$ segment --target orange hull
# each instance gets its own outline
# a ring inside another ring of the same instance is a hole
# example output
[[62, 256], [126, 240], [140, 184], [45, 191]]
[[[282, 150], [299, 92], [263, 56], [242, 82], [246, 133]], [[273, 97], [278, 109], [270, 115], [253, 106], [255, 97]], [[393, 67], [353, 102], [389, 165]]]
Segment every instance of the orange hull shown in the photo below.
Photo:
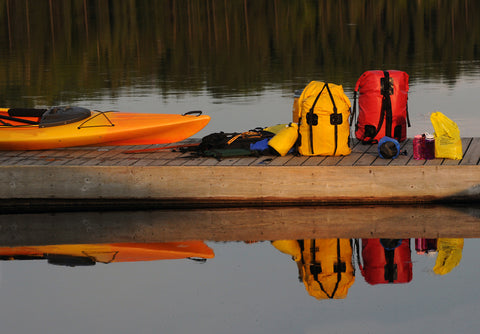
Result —
[[[68, 124], [45, 127], [32, 124], [24, 124], [15, 121], [5, 120], [0, 125], [0, 150], [38, 150], [80, 146], [104, 146], [161, 144], [178, 142], [195, 134], [205, 127], [211, 119], [206, 115], [149, 114], [118, 112], [102, 112], [92, 111], [90, 117]], [[0, 116], [7, 115], [9, 109], [0, 109]], [[39, 120], [31, 117], [23, 117], [26, 121], [35, 122]]]

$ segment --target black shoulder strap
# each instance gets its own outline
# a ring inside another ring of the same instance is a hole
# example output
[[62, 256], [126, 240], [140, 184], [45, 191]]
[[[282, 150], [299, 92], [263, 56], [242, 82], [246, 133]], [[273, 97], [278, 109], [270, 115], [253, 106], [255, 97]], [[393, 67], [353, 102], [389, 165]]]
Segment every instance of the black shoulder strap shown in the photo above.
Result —
[[381, 90], [380, 92], [382, 96], [381, 112], [380, 115], [379, 122], [375, 130], [375, 133], [368, 137], [363, 136], [362, 143], [373, 143], [377, 142], [374, 139], [380, 131], [383, 125], [384, 121], [386, 122], [385, 129], [385, 135], [392, 138], [392, 108], [390, 95], [394, 94], [393, 93], [393, 87], [390, 83], [390, 76], [388, 71], [384, 71], [384, 78], [381, 78]]
[[354, 124], [356, 115], [357, 96], [358, 93], [355, 89], [354, 94], [354, 98], [353, 109], [352, 114], [350, 120], [350, 126], [352, 126]]
[[[341, 254], [340, 239], [337, 239], [337, 261], [334, 265], [334, 272], [336, 272], [337, 276], [337, 281], [335, 285], [334, 289], [331, 294], [328, 294], [328, 293], [324, 288], [322, 283], [320, 281], [319, 284], [321, 289], [329, 299], [333, 299], [337, 291], [342, 278], [342, 272], [346, 272], [345, 265], [342, 265], [341, 256]], [[336, 268], [335, 266], [336, 263]]]
[[[386, 136], [392, 137], [392, 128], [393, 122], [392, 107], [390, 95], [393, 95], [393, 85], [391, 85], [390, 76], [388, 71], [384, 71], [384, 75], [385, 77], [384, 82], [384, 86], [382, 92], [383, 97], [382, 100], [382, 109], [385, 110], [385, 118], [386, 122], [385, 131]], [[380, 131], [379, 127], [376, 131]]]
[[406, 113], [407, 123], [408, 127], [411, 127], [410, 119], [409, 118], [408, 106], [408, 102], [407, 100]]
[[313, 135], [313, 126], [318, 125], [318, 116], [314, 112], [315, 105], [316, 105], [318, 100], [322, 94], [325, 88], [326, 88], [333, 105], [333, 113], [330, 117], [330, 123], [335, 126], [335, 146], [334, 150], [333, 155], [335, 155], [337, 149], [338, 133], [338, 125], [342, 123], [342, 114], [338, 113], [334, 98], [328, 85], [328, 83], [325, 83], [315, 100], [307, 115], [307, 124], [309, 125], [310, 135], [310, 143], [311, 153], [314, 154]]
[[334, 127], [334, 136], [335, 144], [334, 149], [333, 156], [335, 156], [337, 148], [338, 136], [338, 125], [343, 123], [342, 116], [342, 114], [338, 114], [337, 109], [334, 98], [329, 88], [328, 83], [325, 83], [328, 92], [333, 105], [333, 109], [334, 113], [330, 115], [330, 124], [335, 126]]
[[314, 109], [317, 102], [326, 86], [326, 84], [325, 84], [320, 91], [306, 116], [306, 121], [309, 126], [309, 136], [311, 153], [314, 154], [313, 135], [313, 126], [319, 125], [318, 124], [318, 116], [314, 113]]
[[395, 249], [390, 250], [384, 249], [386, 263], [384, 267], [384, 278], [386, 282], [393, 283], [396, 279], [397, 281], [397, 263], [396, 265], [394, 261], [395, 253]]

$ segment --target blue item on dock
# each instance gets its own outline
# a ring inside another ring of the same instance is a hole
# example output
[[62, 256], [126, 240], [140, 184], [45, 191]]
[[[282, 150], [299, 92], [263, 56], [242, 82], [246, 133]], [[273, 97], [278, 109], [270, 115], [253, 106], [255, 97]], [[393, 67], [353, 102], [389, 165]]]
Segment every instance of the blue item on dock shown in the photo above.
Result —
[[252, 151], [256, 151], [260, 153], [263, 153], [269, 150], [269, 148], [268, 143], [271, 138], [266, 138], [264, 139], [250, 144], [250, 150]]
[[378, 145], [378, 153], [381, 158], [386, 159], [393, 159], [397, 158], [400, 152], [400, 145], [398, 141], [396, 139], [385, 136], [379, 140]]

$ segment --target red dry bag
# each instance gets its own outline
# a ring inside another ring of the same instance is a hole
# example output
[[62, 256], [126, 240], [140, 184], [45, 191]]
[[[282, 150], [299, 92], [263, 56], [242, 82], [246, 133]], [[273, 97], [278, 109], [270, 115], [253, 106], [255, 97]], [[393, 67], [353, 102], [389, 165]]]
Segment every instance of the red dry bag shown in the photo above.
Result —
[[406, 139], [407, 131], [406, 127], [410, 125], [408, 114], [408, 81], [409, 77], [407, 73], [395, 70], [373, 70], [363, 73], [356, 83], [354, 94], [354, 105], [353, 114], [356, 115], [356, 104], [357, 94], [360, 94], [358, 98], [359, 111], [357, 120], [355, 126], [355, 137], [365, 143], [375, 143], [385, 136], [391, 137], [401, 142]]

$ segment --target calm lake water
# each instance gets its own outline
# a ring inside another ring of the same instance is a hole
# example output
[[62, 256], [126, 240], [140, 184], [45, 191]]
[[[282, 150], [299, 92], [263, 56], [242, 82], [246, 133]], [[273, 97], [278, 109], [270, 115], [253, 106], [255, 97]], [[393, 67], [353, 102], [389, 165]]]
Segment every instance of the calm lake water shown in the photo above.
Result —
[[[478, 239], [453, 239], [464, 242], [460, 263], [445, 275], [436, 275], [433, 270], [440, 253], [418, 254], [415, 249], [415, 239], [403, 239], [403, 244], [395, 249], [396, 284], [384, 283], [386, 264], [381, 261], [384, 251], [377, 248], [358, 253], [353, 240], [353, 251], [346, 246], [349, 240], [344, 238], [341, 251], [351, 256], [344, 257], [346, 268], [336, 295], [343, 299], [326, 299], [323, 293], [310, 295], [299, 277], [298, 265], [278, 242], [204, 242], [214, 252], [214, 257], [202, 262], [186, 259], [145, 261], [70, 267], [50, 264], [45, 260], [19, 260], [5, 261], [0, 264], [1, 327], [8, 333], [83, 333], [90, 332], [113, 333], [293, 333], [394, 333], [451, 332], [476, 333], [480, 322], [478, 316], [480, 309], [478, 284], [480, 263], [479, 259], [480, 243]], [[329, 272], [328, 264], [336, 260], [336, 238], [323, 251], [330, 255], [319, 254], [315, 263], [320, 264], [325, 273]], [[329, 294], [333, 294], [338, 274], [318, 275], [318, 282], [322, 283]], [[325, 246], [325, 240], [316, 239], [317, 247]], [[358, 241], [361, 248], [367, 239], [363, 239]]]
[[[123, 216], [116, 213], [87, 213], [11, 215], [0, 217], [3, 234], [2, 241], [11, 247], [1, 247], [0, 278], [0, 318], [4, 331], [10, 333], [83, 333], [90, 332], [113, 333], [339, 333], [425, 333], [476, 333], [479, 325], [480, 297], [478, 283], [480, 276], [480, 240], [468, 238], [340, 239], [316, 239], [257, 241], [187, 241], [179, 243], [150, 243], [130, 244], [149, 235], [162, 239], [162, 230], [167, 235], [169, 221], [148, 220], [157, 213], [126, 212]], [[465, 224], [479, 224], [478, 208], [466, 208]], [[181, 212], [158, 215], [186, 227], [193, 222], [180, 220]], [[428, 209], [409, 212], [405, 207], [403, 215], [427, 219]], [[94, 240], [111, 238], [110, 244], [90, 244]], [[66, 239], [76, 241], [77, 247], [63, 243]], [[255, 238], [260, 235], [257, 231], [244, 232]], [[130, 217], [146, 217], [143, 221], [131, 221]], [[380, 216], [385, 215], [381, 208], [372, 209]], [[319, 216], [317, 228], [321, 230], [323, 217]], [[58, 241], [56, 245], [45, 244], [46, 240]], [[222, 210], [223, 217], [229, 217], [229, 210]], [[80, 259], [98, 261], [89, 265]], [[247, 209], [244, 216], [255, 220]], [[242, 223], [237, 211], [238, 225]], [[23, 247], [22, 240], [31, 247]], [[338, 220], [338, 225], [349, 224]], [[179, 230], [178, 239], [184, 235]], [[455, 218], [447, 212], [446, 217]]]
[[[58, 105], [77, 105], [93, 109], [172, 113], [201, 110], [213, 118], [197, 137], [220, 131], [244, 131], [252, 128], [290, 122], [294, 91], [303, 88], [312, 80], [326, 81], [342, 85], [351, 102], [356, 81], [364, 71], [372, 69], [399, 69], [410, 74], [409, 111], [412, 124], [407, 136], [433, 131], [429, 118], [432, 111], [441, 111], [457, 123], [463, 136], [479, 136], [480, 40], [479, 1], [431, 1], [396, 3], [297, 1], [293, 4], [279, 1], [126, 1], [122, 2], [86, 1], [0, 1], [0, 15], [4, 24], [0, 29], [0, 102], [2, 107], [38, 107]], [[341, 299], [318, 299], [308, 293], [305, 284], [299, 280], [299, 264], [281, 243], [269, 241], [203, 241], [215, 254], [204, 262], [185, 259], [125, 262], [72, 267], [48, 264], [46, 260], [33, 260], [31, 255], [17, 254], [18, 260], [0, 262], [0, 322], [5, 333], [367, 333], [477, 333], [480, 326], [480, 259], [480, 242], [466, 234], [457, 242], [464, 241], [459, 263], [446, 275], [435, 274], [433, 269], [440, 253], [417, 254], [414, 234], [404, 242], [406, 261], [397, 262], [397, 276], [406, 275], [408, 283], [370, 285], [367, 281], [365, 259], [377, 254], [385, 260], [385, 247], [369, 254], [361, 252], [365, 240], [351, 240], [353, 247], [345, 269], [355, 268], [355, 276], [350, 275], [348, 293]], [[1, 225], [23, 219], [21, 214], [15, 217], [0, 214]], [[385, 263], [380, 261], [375, 274], [379, 277], [385, 276]], [[411, 275], [399, 270], [404, 263], [411, 264]], [[8, 229], [10, 233], [20, 226], [13, 222]], [[307, 267], [320, 276], [319, 267]], [[12, 233], [11, 242], [22, 236]], [[81, 212], [74, 219], [84, 222]], [[320, 261], [334, 261], [329, 256]]]

